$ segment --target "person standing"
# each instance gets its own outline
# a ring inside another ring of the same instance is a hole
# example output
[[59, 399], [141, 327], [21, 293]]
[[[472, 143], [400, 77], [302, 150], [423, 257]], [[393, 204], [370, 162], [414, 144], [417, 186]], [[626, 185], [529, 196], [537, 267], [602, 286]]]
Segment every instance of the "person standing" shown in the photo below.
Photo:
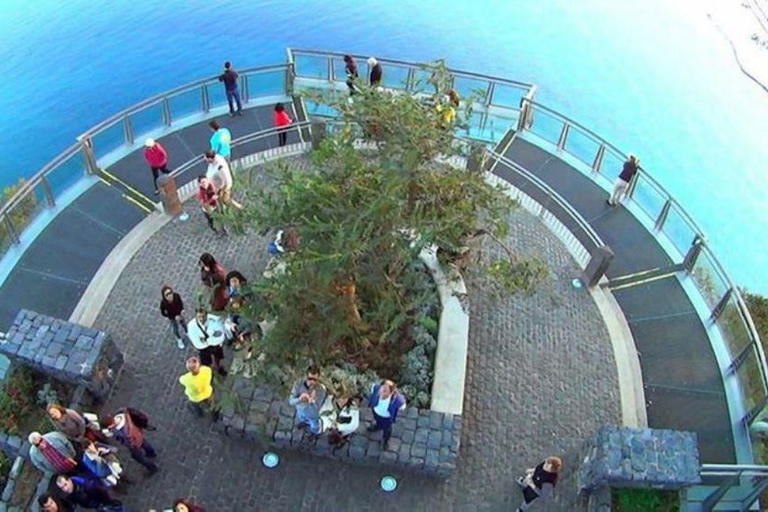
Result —
[[64, 500], [77, 507], [82, 507], [86, 509], [111, 510], [124, 510], [122, 502], [111, 497], [107, 488], [98, 480], [90, 478], [79, 476], [68, 477], [61, 475], [56, 478], [56, 484], [63, 495]]
[[65, 435], [59, 432], [50, 432], [42, 435], [38, 432], [33, 432], [28, 435], [28, 440], [30, 444], [29, 458], [35, 467], [42, 471], [57, 474], [68, 474], [75, 470], [77, 466], [76, 455], [75, 449]]
[[607, 201], [608, 205], [613, 207], [617, 206], [624, 196], [631, 182], [638, 170], [639, 166], [639, 159], [633, 154], [629, 154], [628, 160], [624, 162], [622, 170], [617, 179], [614, 185], [613, 191]]
[[213, 151], [224, 158], [229, 164], [231, 157], [231, 144], [232, 138], [230, 130], [220, 126], [216, 120], [212, 120], [209, 125], [213, 133], [210, 139], [210, 146]]
[[287, 135], [288, 127], [293, 121], [286, 111], [282, 103], [276, 103], [274, 110], [274, 124], [278, 132], [279, 146], [282, 147], [287, 144]]
[[368, 427], [367, 430], [371, 432], [383, 429], [382, 446], [385, 451], [388, 447], [388, 443], [392, 433], [392, 426], [396, 422], [397, 414], [406, 408], [406, 401], [404, 396], [398, 391], [394, 382], [390, 380], [385, 380], [372, 386], [371, 393], [368, 401], [373, 413], [375, 424]]
[[295, 383], [292, 389], [289, 401], [296, 409], [299, 428], [308, 428], [310, 433], [318, 436], [322, 430], [322, 424], [320, 420], [320, 410], [326, 400], [327, 394], [327, 390], [325, 386], [319, 382], [320, 370], [318, 366], [312, 365], [307, 370], [306, 378], [302, 379]]
[[187, 373], [179, 377], [179, 381], [184, 388], [188, 399], [190, 408], [200, 417], [204, 416], [206, 411], [210, 412], [215, 422], [218, 418], [214, 405], [214, 393], [212, 385], [212, 372], [210, 367], [205, 365], [201, 365], [200, 361], [197, 356], [192, 356], [187, 359], [186, 363]]
[[79, 441], [83, 440], [86, 433], [86, 420], [82, 415], [75, 411], [56, 404], [48, 404], [46, 410], [56, 430], [66, 436], [71, 440], [75, 441]]
[[183, 350], [185, 346], [182, 336], [182, 330], [186, 337], [186, 321], [184, 317], [184, 304], [180, 295], [173, 290], [170, 286], [164, 285], [161, 289], [161, 294], [160, 311], [162, 316], [168, 318], [177, 341], [177, 345], [179, 349]]
[[356, 93], [355, 83], [359, 77], [357, 64], [354, 58], [350, 55], [345, 55], [343, 59], [345, 63], [345, 69], [347, 77], [346, 84], [349, 89], [351, 95]]
[[129, 450], [132, 458], [147, 468], [150, 475], [155, 474], [159, 469], [156, 463], [151, 460], [156, 457], [156, 451], [146, 438], [144, 430], [149, 428], [149, 418], [139, 410], [128, 407], [119, 410], [113, 417], [109, 416], [104, 419], [107, 434], [112, 436]]
[[206, 177], [210, 180], [214, 182], [219, 198], [223, 204], [233, 206], [239, 210], [243, 207], [231, 197], [231, 193], [233, 185], [233, 179], [229, 164], [225, 158], [212, 150], [208, 150], [204, 155], [205, 159], [208, 164], [206, 173]]
[[98, 479], [107, 487], [112, 487], [116, 486], [123, 471], [122, 467], [116, 455], [117, 451], [117, 447], [102, 443], [98, 443], [89, 441], [86, 445], [81, 458], [81, 464], [93, 477]]
[[159, 194], [157, 182], [160, 173], [169, 174], [170, 172], [167, 166], [168, 159], [166, 151], [160, 143], [151, 138], [147, 138], [145, 142], [144, 157], [151, 169], [153, 176], [153, 180], [155, 191], [155, 195]]
[[204, 174], [198, 177], [198, 184], [197, 199], [206, 218], [209, 228], [215, 233], [225, 235], [228, 233], [223, 225], [221, 231], [217, 230], [214, 224], [214, 220], [213, 213], [219, 211], [218, 193], [215, 186]]
[[383, 78], [383, 69], [381, 65], [375, 57], [371, 57], [367, 59], [370, 70], [369, 81], [369, 85], [372, 87], [380, 86]]
[[[226, 96], [229, 107], [229, 116], [242, 115], [242, 107], [238, 85], [238, 74], [232, 67], [231, 63], [228, 61], [224, 63], [224, 71], [218, 78], [219, 81], [224, 83]], [[234, 108], [233, 99], [236, 103], [237, 107], [237, 112]]]
[[222, 321], [218, 316], [209, 314], [205, 308], [198, 308], [195, 318], [188, 323], [188, 335], [192, 344], [198, 352], [199, 357], [202, 364], [215, 370], [222, 376], [226, 376], [227, 372], [223, 367], [221, 363], [224, 358], [224, 354], [222, 346], [225, 340], [225, 327]]
[[519, 477], [516, 481], [522, 492], [524, 501], [517, 510], [517, 512], [522, 512], [529, 509], [532, 503], [541, 496], [546, 499], [551, 497], [558, 480], [558, 476], [562, 468], [562, 460], [554, 456], [549, 456], [545, 461], [534, 468], [526, 470], [526, 475]]
[[213, 311], [218, 312], [223, 311], [226, 307], [228, 303], [227, 283], [226, 278], [227, 272], [223, 266], [217, 262], [215, 258], [209, 253], [203, 253], [200, 257], [199, 262], [201, 283], [210, 290], [211, 294], [210, 304]]

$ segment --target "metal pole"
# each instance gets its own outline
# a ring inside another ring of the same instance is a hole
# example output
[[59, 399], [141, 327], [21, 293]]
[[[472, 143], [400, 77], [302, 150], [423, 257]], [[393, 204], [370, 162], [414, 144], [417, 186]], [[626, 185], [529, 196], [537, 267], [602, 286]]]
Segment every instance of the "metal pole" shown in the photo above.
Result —
[[292, 95], [294, 88], [295, 69], [295, 65], [292, 61], [286, 66], [285, 79], [285, 89], [286, 95]]
[[750, 352], [749, 351], [754, 348], [754, 341], [744, 347], [739, 353], [732, 361], [732, 362], [728, 367], [726, 371], [731, 373], [735, 373], [738, 369], [748, 357]]
[[636, 172], [630, 181], [626, 194], [627, 197], [632, 198], [633, 198], [636, 187], [639, 179], [640, 173], [641, 172]]
[[715, 307], [714, 307], [710, 316], [710, 322], [715, 322], [723, 312], [733, 293], [733, 288], [729, 288], [723, 295]]
[[603, 161], [606, 148], [604, 144], [601, 144], [593, 161], [592, 168], [593, 173], [599, 173]]
[[766, 489], [768, 489], [768, 477], [761, 477], [759, 484], [755, 486], [748, 496], [741, 501], [741, 510], [744, 511], [749, 510], [750, 507]]
[[491, 81], [488, 87], [486, 92], [485, 105], [487, 107], [491, 105], [492, 99], [495, 89], [495, 82]]
[[16, 244], [20, 244], [20, 239], [11, 221], [9, 215], [5, 214], [3, 220], [6, 226], [7, 231], [12, 241]]
[[655, 222], [654, 229], [657, 231], [661, 230], [666, 219], [669, 213], [672, 203], [670, 199], [667, 199], [662, 208]]
[[732, 486], [740, 482], [741, 472], [740, 470], [737, 474], [732, 476], [721, 483], [717, 490], [714, 491], [703, 501], [701, 506], [703, 511], [709, 512], [713, 509]]
[[164, 97], [162, 101], [162, 111], [163, 121], [166, 126], [172, 126], [172, 117], [171, 113], [170, 102], [168, 98]]
[[208, 113], [210, 110], [210, 100], [208, 90], [208, 86], [205, 84], [201, 86], [202, 96], [202, 104], [203, 112]]
[[702, 237], [698, 235], [696, 235], [693, 240], [692, 244], [687, 253], [682, 264], [685, 268], [688, 274], [693, 272], [695, 265], [703, 249], [704, 241]]
[[560, 151], [564, 150], [568, 135], [570, 126], [567, 122], [565, 122], [561, 131], [558, 142], [557, 146]]
[[81, 137], [79, 140], [81, 144], [81, 147], [84, 158], [85, 159], [86, 169], [89, 174], [94, 174], [99, 171], [98, 167], [93, 149], [93, 143], [91, 137]]
[[40, 182], [43, 188], [44, 194], [49, 206], [51, 207], [55, 206], [55, 201], [53, 193], [49, 183], [46, 177], [47, 176], [43, 176]]
[[127, 144], [134, 144], [134, 139], [132, 127], [130, 118], [127, 114], [124, 118], [124, 130], [125, 140]]
[[244, 75], [240, 78], [242, 78], [243, 85], [242, 90], [243, 88], [243, 102], [248, 103], [250, 99], [249, 80], [249, 79], [248, 75]]
[[408, 72], [406, 80], [406, 88], [408, 91], [412, 91], [414, 89], [415, 85], [415, 73], [413, 68], [408, 68]]
[[758, 417], [768, 404], [768, 397], [763, 397], [743, 418], [744, 423], [748, 426], [751, 426], [755, 419]]
[[327, 61], [327, 71], [328, 81], [332, 83], [335, 80], [334, 73], [333, 58], [328, 56]]

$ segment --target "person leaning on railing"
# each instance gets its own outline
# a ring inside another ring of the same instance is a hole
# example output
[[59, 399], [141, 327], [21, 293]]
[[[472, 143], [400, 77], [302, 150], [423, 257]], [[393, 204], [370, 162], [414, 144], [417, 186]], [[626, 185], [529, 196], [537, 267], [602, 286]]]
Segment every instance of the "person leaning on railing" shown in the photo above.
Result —
[[[240, 95], [239, 96], [238, 79], [239, 75], [232, 67], [231, 63], [228, 61], [224, 63], [224, 71], [218, 78], [219, 81], [224, 83], [226, 96], [228, 103], [230, 116], [238, 115], [242, 115], [242, 107]], [[233, 99], [237, 105], [237, 111], [234, 110]]]
[[629, 154], [628, 160], [624, 162], [622, 171], [620, 173], [614, 185], [613, 191], [607, 201], [607, 204], [612, 207], [616, 207], [626, 193], [628, 187], [638, 170], [639, 166], [639, 159], [633, 154]]
[[347, 76], [346, 84], [349, 89], [351, 95], [356, 93], [356, 91], [354, 82], [359, 78], [358, 69], [357, 64], [354, 58], [350, 55], [345, 55], [343, 59], [345, 63], [345, 69]]

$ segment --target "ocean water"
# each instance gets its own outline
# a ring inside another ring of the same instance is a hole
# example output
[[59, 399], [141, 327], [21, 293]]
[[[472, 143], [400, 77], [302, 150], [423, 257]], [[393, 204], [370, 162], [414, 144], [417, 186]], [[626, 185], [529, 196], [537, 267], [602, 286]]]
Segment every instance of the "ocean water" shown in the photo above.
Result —
[[438, 0], [373, 2], [345, 0], [281, 1], [227, 0], [145, 0], [102, 2], [91, 0], [35, 0], [28, 2], [0, 0], [0, 181], [3, 185], [32, 174], [75, 140], [75, 136], [110, 115], [153, 94], [217, 72], [226, 59], [240, 68], [284, 61], [286, 47], [334, 50], [420, 61], [444, 57], [452, 67], [538, 83], [537, 99], [576, 119], [625, 150], [637, 152], [643, 164], [690, 211], [739, 285], [768, 293], [768, 283], [762, 272], [768, 262], [763, 235], [768, 231], [766, 171], [768, 167], [768, 95], [740, 73], [731, 50], [700, 3], [690, 0], [608, 0], [474, 1]]

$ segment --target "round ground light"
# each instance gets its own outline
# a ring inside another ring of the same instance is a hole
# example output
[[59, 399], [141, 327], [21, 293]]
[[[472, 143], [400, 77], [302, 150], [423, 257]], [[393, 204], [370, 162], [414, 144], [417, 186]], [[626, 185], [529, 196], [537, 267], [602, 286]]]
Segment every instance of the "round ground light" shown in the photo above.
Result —
[[275, 468], [279, 463], [279, 457], [276, 453], [270, 452], [266, 452], [262, 458], [263, 465], [268, 468]]
[[381, 480], [380, 485], [382, 489], [386, 492], [391, 492], [395, 490], [397, 486], [397, 480], [392, 476], [384, 476]]

